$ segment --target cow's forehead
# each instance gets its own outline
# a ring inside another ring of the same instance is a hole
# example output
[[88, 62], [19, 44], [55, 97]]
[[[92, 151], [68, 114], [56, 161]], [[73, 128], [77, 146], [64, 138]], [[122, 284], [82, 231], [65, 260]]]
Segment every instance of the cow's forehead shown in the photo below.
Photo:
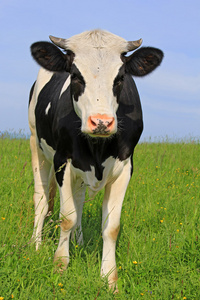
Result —
[[112, 53], [104, 49], [102, 49], [94, 50], [94, 49], [89, 52], [89, 54], [84, 52], [81, 53], [76, 55], [74, 59], [74, 62], [76, 66], [82, 74], [84, 76], [90, 77], [91, 76], [99, 76], [103, 78], [107, 77], [108, 76], [116, 76], [119, 70], [123, 63], [120, 57], [120, 55], [115, 54], [117, 53]]
[[121, 53], [126, 52], [127, 46], [127, 41], [124, 39], [118, 36], [106, 31], [100, 30], [93, 30], [91, 31], [87, 31], [77, 35], [73, 36], [70, 38], [66, 40], [66, 48], [74, 52], [76, 56], [77, 55], [80, 55], [87, 52], [87, 56], [91, 54], [87, 51], [98, 50], [96, 51], [103, 49], [107, 51], [107, 53], [112, 53], [120, 56]]
[[127, 48], [127, 41], [120, 37], [109, 32], [101, 30], [93, 30], [91, 31], [87, 31], [77, 35], [73, 36], [66, 40], [66, 49], [69, 49], [75, 53], [74, 62], [82, 74], [84, 76], [96, 76], [104, 74], [104, 76], [113, 74], [115, 77], [119, 69], [122, 66], [121, 53], [125, 52]]

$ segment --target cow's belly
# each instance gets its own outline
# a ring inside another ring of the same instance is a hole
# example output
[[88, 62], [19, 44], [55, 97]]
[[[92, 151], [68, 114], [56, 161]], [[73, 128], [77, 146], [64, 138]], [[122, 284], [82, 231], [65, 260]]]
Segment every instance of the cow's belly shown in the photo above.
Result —
[[[94, 166], [91, 166], [91, 171], [83, 171], [79, 169], [74, 167], [71, 162], [71, 159], [68, 160], [73, 176], [74, 177], [81, 179], [84, 184], [88, 187], [90, 197], [95, 196], [98, 192], [104, 188], [106, 184], [113, 181], [120, 175], [123, 170], [124, 166], [128, 163], [132, 163], [130, 161], [130, 157], [123, 161], [121, 161], [117, 158], [109, 157], [102, 164], [103, 168], [104, 167], [102, 180], [98, 180], [95, 175], [95, 170]], [[53, 163], [53, 158], [55, 154], [55, 150], [50, 146], [48, 145], [44, 139], [41, 139], [40, 144], [40, 145], [47, 160], [51, 163]]]
[[130, 156], [127, 160], [121, 161], [112, 157], [107, 158], [102, 164], [104, 168], [103, 173], [103, 177], [101, 181], [98, 180], [95, 176], [95, 170], [94, 166], [91, 166], [91, 171], [83, 171], [79, 169], [75, 168], [71, 163], [71, 169], [74, 174], [78, 177], [81, 177], [84, 183], [88, 188], [89, 192], [89, 196], [91, 197], [95, 195], [101, 190], [105, 187], [106, 184], [115, 180], [121, 173], [122, 172], [125, 165], [130, 162]]

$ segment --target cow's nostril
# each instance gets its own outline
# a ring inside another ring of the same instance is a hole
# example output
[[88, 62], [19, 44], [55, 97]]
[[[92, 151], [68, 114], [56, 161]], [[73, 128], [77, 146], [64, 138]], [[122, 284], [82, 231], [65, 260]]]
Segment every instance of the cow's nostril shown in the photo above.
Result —
[[114, 117], [112, 120], [108, 122], [107, 127], [112, 127], [114, 122]]
[[97, 126], [97, 125], [91, 118], [91, 123], [93, 126]]

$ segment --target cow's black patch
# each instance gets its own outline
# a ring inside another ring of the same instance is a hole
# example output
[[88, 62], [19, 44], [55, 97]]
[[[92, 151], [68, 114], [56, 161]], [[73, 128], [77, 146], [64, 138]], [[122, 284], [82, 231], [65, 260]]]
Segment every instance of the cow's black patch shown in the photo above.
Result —
[[29, 100], [29, 106], [32, 98], [32, 97], [35, 85], [36, 82], [36, 80], [32, 86], [31, 91], [30, 89]]
[[121, 92], [122, 91], [125, 78], [125, 66], [123, 65], [119, 70], [119, 71], [115, 79], [114, 78], [113, 87], [113, 93], [117, 98], [117, 102], [119, 102], [119, 99]]
[[[59, 97], [60, 94], [63, 86], [65, 82], [69, 75], [68, 73], [55, 73], [50, 80], [44, 87], [41, 91], [38, 97], [38, 101], [35, 109], [37, 134], [40, 142], [42, 137], [43, 138], [45, 139], [48, 145], [55, 149], [56, 145], [55, 144], [55, 140], [53, 136], [53, 127], [55, 120], [55, 112], [58, 105]], [[49, 103], [52, 103], [47, 115], [45, 111]]]
[[71, 94], [75, 101], [78, 101], [78, 98], [84, 93], [85, 85], [85, 81], [81, 73], [78, 69], [75, 64], [73, 64], [70, 71], [71, 75]]
[[142, 110], [138, 92], [134, 81], [130, 75], [126, 75], [125, 78], [122, 91], [120, 95], [119, 103], [119, 107], [117, 113], [118, 122], [119, 126], [118, 147], [118, 156], [120, 160], [124, 160], [132, 154], [136, 145], [138, 142], [140, 137], [143, 130]]
[[54, 158], [54, 169], [55, 171], [56, 179], [59, 185], [62, 186], [63, 181], [64, 173], [66, 167], [67, 161], [65, 156], [64, 155], [60, 155], [60, 153], [58, 152], [56, 152]]

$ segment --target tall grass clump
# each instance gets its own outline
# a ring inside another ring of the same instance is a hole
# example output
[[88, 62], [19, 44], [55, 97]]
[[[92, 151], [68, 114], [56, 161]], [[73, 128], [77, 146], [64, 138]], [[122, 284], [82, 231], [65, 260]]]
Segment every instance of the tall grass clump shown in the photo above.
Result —
[[123, 206], [121, 220], [121, 227], [116, 249], [117, 257], [117, 265], [119, 278], [118, 283], [119, 293], [114, 295], [108, 290], [106, 280], [100, 278], [101, 254], [102, 250], [101, 227], [101, 206], [104, 192], [100, 192], [94, 200], [90, 200], [87, 195], [83, 212], [83, 222], [84, 246], [78, 246], [75, 240], [71, 241], [70, 250], [71, 258], [67, 271], [61, 274], [56, 272], [53, 263], [53, 257], [59, 240], [59, 195], [56, 196], [54, 214], [46, 218], [43, 233], [43, 242], [39, 251], [35, 251], [35, 247], [31, 240], [34, 216], [33, 193], [33, 179], [31, 165], [31, 156], [29, 148], [29, 141], [25, 139], [11, 139], [2, 135], [0, 142], [0, 265], [0, 299], [159, 299], [200, 299], [200, 168], [200, 143], [187, 142], [171, 143], [163, 141], [162, 143], [142, 143], [137, 146], [134, 155], [134, 172], [127, 191]]

